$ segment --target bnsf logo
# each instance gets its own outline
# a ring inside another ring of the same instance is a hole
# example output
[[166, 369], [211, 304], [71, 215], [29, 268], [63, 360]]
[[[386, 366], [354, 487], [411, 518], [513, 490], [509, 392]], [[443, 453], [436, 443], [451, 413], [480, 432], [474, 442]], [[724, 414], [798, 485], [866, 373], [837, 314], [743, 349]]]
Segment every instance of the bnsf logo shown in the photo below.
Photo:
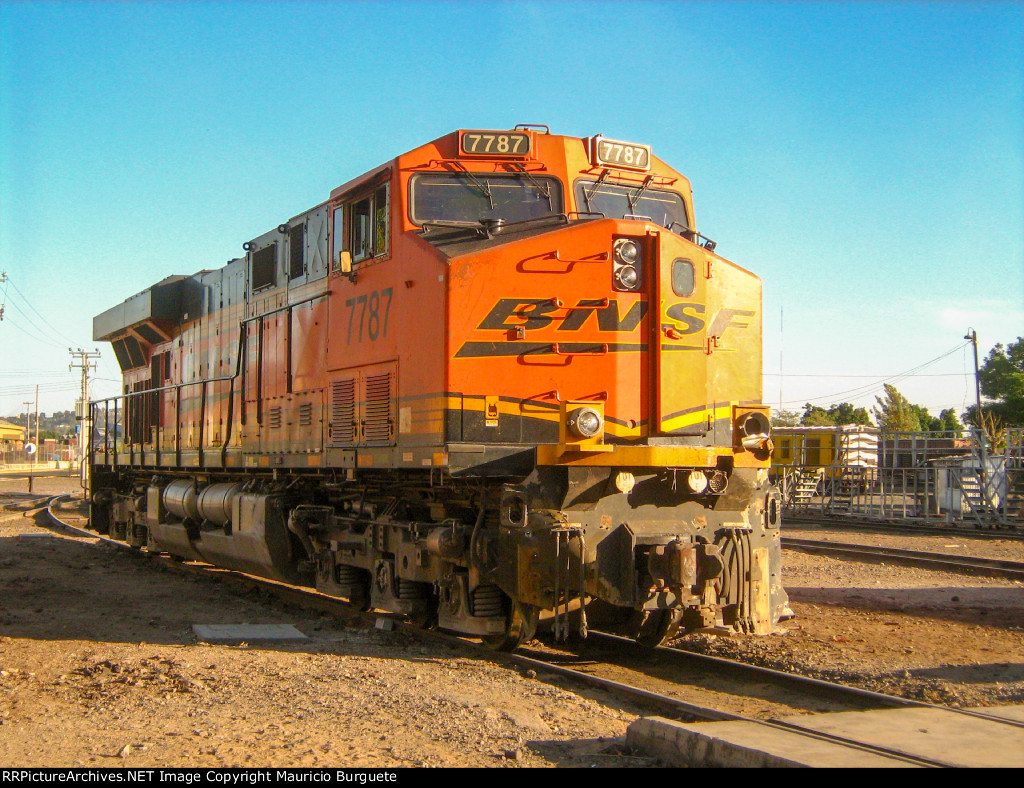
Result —
[[[605, 301], [581, 300], [565, 316], [555, 317], [550, 313], [565, 311], [566, 307], [557, 305], [550, 299], [526, 299], [504, 298], [499, 300], [479, 325], [478, 330], [507, 330], [519, 328], [534, 330], [552, 326], [559, 331], [577, 331], [596, 318], [597, 330], [605, 332], [630, 332], [636, 329], [648, 312], [648, 302], [636, 301], [624, 314], [620, 314], [618, 302], [612, 301], [605, 305]], [[690, 335], [698, 333], [707, 328], [707, 334], [721, 337], [727, 328], [746, 329], [750, 324], [749, 318], [757, 314], [752, 310], [722, 308], [708, 321], [705, 315], [706, 307], [701, 303], [679, 302], [666, 309], [665, 316], [679, 324], [673, 327], [679, 335]]]

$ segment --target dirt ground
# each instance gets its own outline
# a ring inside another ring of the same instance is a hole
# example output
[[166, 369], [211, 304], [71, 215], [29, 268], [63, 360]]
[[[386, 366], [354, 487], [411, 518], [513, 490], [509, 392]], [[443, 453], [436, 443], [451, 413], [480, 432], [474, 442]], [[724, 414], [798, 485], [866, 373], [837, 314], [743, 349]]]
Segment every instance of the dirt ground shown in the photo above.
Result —
[[[27, 517], [0, 512], [0, 766], [328, 766], [333, 767], [466, 766], [649, 766], [657, 763], [626, 751], [623, 733], [638, 711], [598, 693], [583, 692], [398, 632], [384, 631], [294, 608], [256, 592], [155, 566], [139, 554], [42, 528]], [[846, 561], [786, 551], [785, 578], [797, 616], [778, 635], [759, 638], [687, 637], [682, 646], [956, 706], [1024, 703], [1024, 585], [1008, 581]], [[298, 627], [309, 639], [281, 644], [212, 645], [197, 640], [192, 625], [283, 622]], [[65, 480], [37, 480], [36, 493], [68, 486]], [[1006, 557], [1024, 561], [1024, 543], [1008, 543]], [[978, 555], [969, 539], [946, 541]], [[0, 480], [0, 493], [25, 488]], [[852, 541], [864, 535], [841, 534], [834, 541]], [[902, 537], [904, 546], [935, 549]]]

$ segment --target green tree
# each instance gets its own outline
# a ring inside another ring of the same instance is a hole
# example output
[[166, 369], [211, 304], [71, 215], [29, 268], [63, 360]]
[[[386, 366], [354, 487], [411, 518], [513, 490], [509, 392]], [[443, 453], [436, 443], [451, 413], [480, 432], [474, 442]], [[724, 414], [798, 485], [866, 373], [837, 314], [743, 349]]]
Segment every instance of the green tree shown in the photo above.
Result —
[[893, 386], [889, 384], [884, 384], [886, 398], [876, 397], [877, 407], [873, 408], [873, 414], [880, 429], [887, 431], [921, 431], [921, 426], [915, 407]]
[[954, 432], [958, 434], [964, 432], [964, 426], [957, 416], [955, 409], [949, 408], [941, 411], [939, 417], [942, 425], [939, 429], [946, 431]]
[[931, 416], [927, 408], [914, 404], [910, 404], [911, 409], [917, 417], [921, 431], [938, 431], [943, 429], [941, 418]]
[[827, 410], [821, 407], [806, 403], [804, 413], [799, 423], [804, 426], [834, 426], [836, 423]]
[[843, 402], [838, 405], [834, 405], [828, 409], [828, 413], [833, 419], [836, 424], [843, 425], [854, 424], [867, 425], [871, 425], [870, 416], [865, 408], [855, 408], [851, 403]]
[[857, 408], [851, 403], [845, 402], [837, 405], [832, 405], [826, 410], [822, 407], [807, 403], [799, 424], [806, 426], [827, 426], [856, 424], [871, 425], [870, 416], [865, 408]]
[[780, 409], [772, 412], [771, 419], [771, 423], [773, 427], [785, 427], [796, 426], [799, 422], [800, 418], [800, 414], [795, 411]]
[[[984, 411], [993, 414], [1004, 426], [1024, 426], [1024, 337], [1018, 337], [1016, 341], [1005, 347], [1001, 344], [996, 344], [979, 369], [979, 377], [984, 401], [982, 407]], [[978, 420], [973, 407], [969, 410], [967, 418], [977, 427]]]

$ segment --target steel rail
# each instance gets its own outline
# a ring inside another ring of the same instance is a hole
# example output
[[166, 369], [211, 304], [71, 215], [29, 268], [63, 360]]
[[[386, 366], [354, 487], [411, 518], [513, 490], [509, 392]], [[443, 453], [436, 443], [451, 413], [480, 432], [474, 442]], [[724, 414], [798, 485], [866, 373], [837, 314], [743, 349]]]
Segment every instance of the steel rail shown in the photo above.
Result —
[[790, 527], [819, 526], [831, 528], [906, 533], [921, 535], [952, 536], [1015, 541], [1024, 541], [1024, 523], [1021, 528], [1008, 530], [1000, 529], [982, 529], [969, 524], [959, 527], [944, 524], [938, 525], [924, 521], [883, 521], [821, 515], [800, 515], [784, 512], [784, 523]]
[[[871, 702], [883, 707], [894, 708], [925, 708], [948, 711], [1019, 727], [1024, 727], [1024, 721], [1010, 720], [981, 712], [944, 706], [832, 682], [720, 657], [692, 652], [669, 646], [658, 646], [654, 650], [658, 653], [731, 674], [746, 673], [760, 680], [782, 685], [787, 684], [842, 699], [857, 699]], [[591, 632], [599, 637], [624, 643], [633, 643], [628, 639], [606, 633]]]
[[900, 548], [844, 543], [788, 537], [782, 537], [782, 546], [786, 549], [856, 558], [871, 561], [886, 561], [925, 568], [969, 573], [1024, 581], [1024, 562], [909, 550]]
[[21, 513], [41, 508], [39, 502], [46, 501], [42, 506], [46, 506], [56, 495], [41, 495], [28, 499], [16, 500], [0, 505], [0, 510]]
[[[616, 697], [650, 708], [704, 721], [744, 721], [772, 728], [791, 731], [812, 738], [868, 752], [879, 753], [914, 765], [937, 767], [951, 766], [947, 762], [914, 756], [878, 745], [866, 744], [834, 734], [823, 733], [797, 724], [778, 720], [762, 720], [687, 702], [673, 697], [520, 654], [499, 652], [461, 637], [419, 627], [382, 615], [357, 611], [341, 599], [313, 590], [196, 562], [184, 563], [155, 554], [148, 554], [149, 558], [163, 565], [189, 574], [224, 579], [252, 588], [265, 589], [283, 601], [352, 619], [366, 621], [389, 618], [405, 631], [428, 640], [467, 649], [492, 661], [515, 665], [559, 676], [603, 690]], [[840, 695], [865, 699], [890, 707], [910, 706], [931, 708], [978, 717], [1001, 723], [1024, 727], [1023, 722], [891, 696], [721, 658], [659, 646], [657, 652], [738, 673], [746, 673], [762, 680], [769, 678]], [[55, 496], [46, 508], [48, 516], [59, 525], [87, 536], [136, 552], [130, 545], [71, 524], [54, 513], [54, 504], [72, 496]], [[606, 633], [592, 632], [591, 634], [631, 648], [638, 648], [634, 641]]]

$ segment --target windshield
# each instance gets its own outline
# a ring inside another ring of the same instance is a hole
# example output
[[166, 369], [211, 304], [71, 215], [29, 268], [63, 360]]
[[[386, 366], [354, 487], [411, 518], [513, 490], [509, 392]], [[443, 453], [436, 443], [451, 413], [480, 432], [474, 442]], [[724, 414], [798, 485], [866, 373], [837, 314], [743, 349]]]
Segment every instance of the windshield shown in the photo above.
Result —
[[579, 180], [574, 184], [578, 211], [600, 213], [606, 217], [620, 219], [629, 216], [640, 216], [647, 217], [665, 227], [670, 227], [675, 223], [682, 226], [672, 227], [676, 231], [690, 229], [682, 196], [675, 192], [646, 188], [642, 185], [632, 186]]
[[563, 212], [563, 195], [561, 183], [553, 178], [513, 174], [455, 173], [419, 173], [411, 179], [411, 218], [416, 225], [431, 222], [477, 222], [487, 219], [501, 219], [508, 223], [522, 221]]

